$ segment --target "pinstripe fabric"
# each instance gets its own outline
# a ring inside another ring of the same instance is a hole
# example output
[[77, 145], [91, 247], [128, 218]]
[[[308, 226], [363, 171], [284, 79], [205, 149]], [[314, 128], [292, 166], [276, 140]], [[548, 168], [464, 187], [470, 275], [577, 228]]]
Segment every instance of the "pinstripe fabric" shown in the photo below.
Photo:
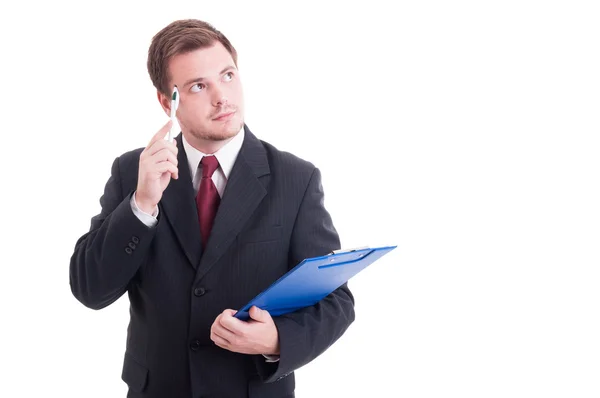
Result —
[[[86, 306], [97, 309], [105, 307], [127, 292], [131, 307], [122, 377], [129, 386], [129, 397], [257, 397], [264, 398], [293, 396], [295, 385], [294, 370], [309, 363], [337, 341], [354, 320], [354, 298], [345, 284], [315, 306], [274, 318], [279, 333], [281, 357], [278, 363], [267, 363], [263, 357], [237, 354], [217, 347], [210, 339], [210, 327], [218, 314], [228, 308], [237, 309], [306, 257], [322, 255], [340, 247], [339, 238], [324, 204], [324, 194], [319, 170], [312, 164], [256, 138], [245, 125], [244, 143], [229, 177], [206, 248], [202, 247], [192, 183], [188, 167], [180, 167], [179, 180], [172, 180], [163, 195], [157, 224], [149, 229], [133, 214], [129, 202], [137, 184], [137, 166], [142, 148], [126, 153], [115, 160], [101, 200], [101, 212], [92, 218], [90, 230], [77, 241], [70, 265], [70, 281], [73, 294]], [[184, 150], [177, 153], [180, 166], [187, 164]]]

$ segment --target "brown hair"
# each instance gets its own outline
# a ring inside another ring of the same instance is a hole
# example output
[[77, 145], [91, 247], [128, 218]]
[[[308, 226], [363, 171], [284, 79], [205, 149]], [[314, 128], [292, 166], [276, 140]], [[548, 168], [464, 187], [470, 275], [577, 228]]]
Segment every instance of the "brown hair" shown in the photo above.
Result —
[[169, 79], [168, 63], [172, 57], [199, 49], [212, 46], [216, 42], [220, 42], [227, 50], [231, 55], [236, 66], [237, 66], [237, 53], [235, 49], [229, 41], [222, 33], [206, 22], [194, 19], [186, 19], [172, 22], [157, 33], [153, 38], [148, 51], [147, 68], [154, 87], [167, 96], [171, 96], [171, 89], [168, 85]]

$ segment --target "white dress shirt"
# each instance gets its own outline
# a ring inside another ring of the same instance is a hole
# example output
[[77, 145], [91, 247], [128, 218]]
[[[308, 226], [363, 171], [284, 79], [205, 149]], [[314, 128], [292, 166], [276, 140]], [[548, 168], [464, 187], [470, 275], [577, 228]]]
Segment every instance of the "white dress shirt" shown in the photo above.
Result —
[[[244, 131], [243, 126], [239, 133], [213, 155], [203, 153], [191, 146], [184, 136], [182, 136], [183, 145], [187, 158], [191, 177], [195, 194], [197, 194], [202, 176], [202, 170], [201, 159], [205, 156], [215, 156], [219, 162], [219, 166], [213, 174], [212, 179], [221, 198], [224, 192], [227, 181], [238, 155], [244, 140]], [[149, 227], [153, 226], [157, 223], [158, 211], [158, 206], [156, 206], [152, 214], [144, 213], [137, 205], [134, 192], [132, 196], [131, 205], [133, 212], [143, 223]]]
[[[205, 156], [215, 156], [219, 162], [219, 166], [212, 175], [212, 179], [215, 185], [220, 197], [222, 197], [226, 186], [227, 181], [240, 151], [244, 140], [244, 128], [242, 127], [239, 133], [234, 137], [225, 145], [212, 155], [203, 153], [190, 145], [183, 134], [182, 137], [183, 146], [187, 157], [190, 174], [193, 184], [195, 194], [197, 194], [202, 176], [202, 170], [201, 159]], [[148, 227], [152, 227], [158, 222], [157, 218], [159, 212], [157, 205], [152, 214], [148, 214], [140, 209], [137, 204], [134, 191], [130, 204], [135, 215]], [[277, 362], [280, 356], [270, 356], [264, 355], [268, 362]]]

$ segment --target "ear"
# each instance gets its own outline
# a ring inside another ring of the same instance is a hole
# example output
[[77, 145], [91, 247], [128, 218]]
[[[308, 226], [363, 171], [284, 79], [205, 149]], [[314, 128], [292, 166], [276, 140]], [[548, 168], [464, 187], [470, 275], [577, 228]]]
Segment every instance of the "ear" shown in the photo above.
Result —
[[171, 102], [170, 98], [165, 95], [158, 90], [157, 91], [157, 98], [161, 106], [168, 117], [170, 117], [170, 114]]

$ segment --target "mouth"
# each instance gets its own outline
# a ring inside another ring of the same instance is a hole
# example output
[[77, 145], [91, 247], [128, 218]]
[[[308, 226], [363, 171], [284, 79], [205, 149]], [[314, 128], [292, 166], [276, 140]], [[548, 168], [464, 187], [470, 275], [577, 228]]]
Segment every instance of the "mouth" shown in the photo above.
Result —
[[212, 119], [215, 121], [225, 121], [230, 119], [235, 113], [235, 111], [233, 111], [231, 112], [223, 113], [219, 114]]

